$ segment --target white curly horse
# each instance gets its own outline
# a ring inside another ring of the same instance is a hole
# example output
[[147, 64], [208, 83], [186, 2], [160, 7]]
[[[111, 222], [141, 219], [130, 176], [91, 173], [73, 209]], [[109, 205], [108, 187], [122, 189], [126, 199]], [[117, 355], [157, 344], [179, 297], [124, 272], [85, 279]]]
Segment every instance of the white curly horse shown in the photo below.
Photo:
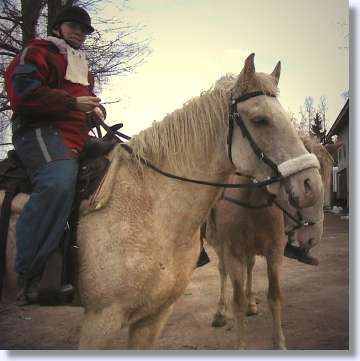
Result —
[[[186, 288], [198, 257], [200, 248], [198, 230], [219, 195], [219, 188], [187, 183], [167, 178], [140, 164], [136, 156], [131, 156], [119, 146], [112, 152], [120, 162], [109, 202], [102, 208], [81, 217], [78, 232], [79, 258], [78, 285], [81, 301], [85, 311], [80, 338], [80, 349], [117, 348], [114, 342], [121, 328], [128, 326], [128, 348], [146, 349], [153, 347], [171, 311], [173, 304]], [[235, 170], [254, 176], [260, 181], [274, 175], [274, 171], [256, 156], [247, 139], [242, 136], [239, 128], [235, 123], [231, 141], [232, 162], [228, 155], [227, 137], [229, 128], [229, 102], [246, 93], [262, 91], [269, 95], [259, 95], [236, 104], [236, 109], [258, 146], [277, 164], [287, 178], [283, 183], [292, 200], [300, 208], [312, 205], [321, 193], [321, 181], [316, 162], [311, 158], [292, 125], [288, 116], [276, 97], [280, 70], [280, 62], [271, 74], [255, 73], [254, 53], [247, 58], [235, 86], [230, 91], [212, 89], [191, 100], [181, 108], [132, 139], [129, 143], [135, 154], [143, 156], [165, 171], [192, 178], [223, 183]], [[270, 188], [274, 192], [279, 190], [276, 186]], [[9, 265], [7, 273], [12, 271]]]

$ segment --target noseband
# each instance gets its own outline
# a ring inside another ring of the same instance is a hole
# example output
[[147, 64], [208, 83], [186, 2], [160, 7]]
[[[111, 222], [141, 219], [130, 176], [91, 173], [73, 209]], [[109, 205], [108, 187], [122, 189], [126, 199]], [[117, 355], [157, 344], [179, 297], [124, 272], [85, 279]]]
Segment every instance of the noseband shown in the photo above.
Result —
[[256, 143], [246, 126], [240, 114], [237, 110], [237, 104], [258, 96], [267, 96], [275, 98], [273, 94], [260, 91], [253, 92], [247, 93], [235, 98], [231, 99], [229, 118], [229, 128], [227, 140], [228, 150], [228, 155], [230, 160], [235, 167], [232, 157], [232, 146], [234, 123], [240, 127], [243, 137], [247, 139], [253, 151], [258, 158], [272, 169], [274, 173], [274, 177], [269, 177], [269, 181], [277, 181], [296, 173], [309, 168], [320, 168], [319, 162], [314, 154], [307, 154], [294, 158], [288, 160], [278, 165], [266, 155]]

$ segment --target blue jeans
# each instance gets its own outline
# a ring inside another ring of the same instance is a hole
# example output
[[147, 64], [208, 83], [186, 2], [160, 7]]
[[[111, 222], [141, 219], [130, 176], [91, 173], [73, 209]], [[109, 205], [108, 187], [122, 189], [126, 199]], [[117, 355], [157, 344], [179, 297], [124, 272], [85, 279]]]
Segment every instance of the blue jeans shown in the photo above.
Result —
[[51, 126], [47, 127], [27, 130], [13, 136], [13, 142], [17, 154], [25, 166], [32, 183], [33, 191], [18, 220], [16, 227], [16, 238], [17, 251], [15, 263], [15, 271], [28, 279], [41, 275], [48, 257], [59, 245], [68, 219], [72, 209], [78, 172], [78, 159], [70, 156], [57, 129]]

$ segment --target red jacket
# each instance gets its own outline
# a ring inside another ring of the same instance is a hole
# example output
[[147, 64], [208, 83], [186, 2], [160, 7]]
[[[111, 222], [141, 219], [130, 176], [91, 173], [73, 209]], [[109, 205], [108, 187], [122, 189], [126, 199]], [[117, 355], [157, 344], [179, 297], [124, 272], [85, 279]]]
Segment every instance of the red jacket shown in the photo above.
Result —
[[[71, 83], [65, 79], [67, 62], [65, 57], [54, 44], [46, 40], [31, 40], [23, 51], [15, 57], [8, 67], [5, 76], [6, 87], [11, 106], [14, 112], [13, 117], [16, 121], [20, 118], [22, 126], [39, 127], [51, 124], [58, 128], [66, 146], [70, 149], [81, 151], [89, 133], [88, 117], [85, 113], [75, 110], [75, 97], [80, 96], [93, 96], [94, 80], [93, 74], [89, 73], [89, 86]], [[106, 109], [102, 108], [104, 114]]]

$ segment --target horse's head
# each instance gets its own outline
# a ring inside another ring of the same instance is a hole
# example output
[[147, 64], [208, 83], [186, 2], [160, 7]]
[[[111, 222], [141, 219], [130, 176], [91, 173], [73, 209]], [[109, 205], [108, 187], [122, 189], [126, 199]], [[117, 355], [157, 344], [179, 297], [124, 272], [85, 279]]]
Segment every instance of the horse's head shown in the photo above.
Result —
[[[324, 196], [322, 195], [313, 206], [301, 210], [300, 213], [301, 217], [306, 225], [302, 227], [298, 228], [296, 224], [289, 217], [285, 217], [286, 227], [288, 231], [294, 230], [292, 237], [300, 248], [306, 253], [313, 247], [319, 243], [322, 237], [323, 231], [323, 224], [324, 214], [323, 210], [324, 202]], [[301, 138], [307, 150], [312, 153], [315, 154], [319, 161], [320, 165], [320, 172], [322, 180], [325, 186], [328, 182], [327, 181], [331, 176], [331, 170], [334, 162], [333, 159], [324, 146], [315, 139], [308, 136], [302, 136]], [[291, 212], [294, 213], [295, 209]]]
[[[254, 54], [251, 54], [246, 60], [243, 68], [231, 90], [231, 103], [229, 133], [229, 155], [237, 170], [241, 173], [253, 176], [258, 180], [264, 180], [270, 177], [281, 176], [281, 183], [284, 187], [292, 205], [297, 208], [311, 207], [322, 195], [322, 183], [318, 169], [319, 165], [317, 158], [307, 151], [292, 123], [289, 114], [284, 110], [276, 96], [278, 91], [277, 86], [280, 76], [281, 66], [279, 61], [272, 74], [256, 73], [254, 63]], [[278, 182], [268, 186], [269, 192], [278, 196], [282, 194]]]
[[[297, 213], [295, 208], [288, 208], [290, 214], [294, 215], [297, 222], [292, 219], [285, 215], [285, 229], [292, 241], [294, 241], [294, 246], [299, 247], [303, 254], [308, 254], [309, 250], [318, 244], [321, 240], [323, 232], [323, 222], [324, 218], [323, 205], [323, 194], [313, 206], [302, 209]], [[300, 226], [299, 221], [304, 225]]]

